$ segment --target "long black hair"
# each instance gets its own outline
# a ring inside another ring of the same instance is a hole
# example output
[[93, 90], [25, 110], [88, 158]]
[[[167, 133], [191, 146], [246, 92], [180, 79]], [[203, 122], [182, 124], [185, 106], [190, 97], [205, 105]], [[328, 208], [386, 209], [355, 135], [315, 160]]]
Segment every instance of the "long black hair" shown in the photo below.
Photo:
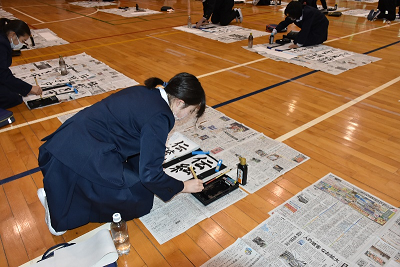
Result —
[[0, 31], [7, 35], [10, 31], [12, 31], [16, 33], [17, 37], [27, 35], [31, 36], [31, 32], [29, 27], [24, 21], [18, 20], [12, 20], [5, 18], [1, 18], [0, 21]]
[[301, 2], [297, 1], [291, 1], [287, 6], [285, 9], [284, 13], [286, 16], [290, 16], [292, 18], [299, 19], [302, 15], [303, 4]]
[[168, 83], [164, 83], [160, 78], [154, 77], [147, 79], [144, 83], [146, 87], [150, 89], [154, 89], [158, 85], [164, 85], [165, 92], [170, 96], [181, 100], [185, 102], [185, 107], [191, 105], [199, 105], [196, 116], [198, 118], [204, 113], [206, 104], [206, 99], [204, 90], [201, 85], [199, 81], [194, 75], [187, 73], [182, 72], [176, 75], [170, 79]]

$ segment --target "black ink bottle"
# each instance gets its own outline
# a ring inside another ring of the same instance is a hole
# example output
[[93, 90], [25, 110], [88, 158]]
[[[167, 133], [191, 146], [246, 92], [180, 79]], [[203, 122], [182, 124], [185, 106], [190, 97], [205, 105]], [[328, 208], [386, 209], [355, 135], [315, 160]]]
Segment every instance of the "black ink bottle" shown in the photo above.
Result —
[[237, 165], [237, 181], [242, 185], [246, 185], [247, 182], [248, 166], [246, 163], [246, 158], [240, 157], [239, 158], [240, 162]]

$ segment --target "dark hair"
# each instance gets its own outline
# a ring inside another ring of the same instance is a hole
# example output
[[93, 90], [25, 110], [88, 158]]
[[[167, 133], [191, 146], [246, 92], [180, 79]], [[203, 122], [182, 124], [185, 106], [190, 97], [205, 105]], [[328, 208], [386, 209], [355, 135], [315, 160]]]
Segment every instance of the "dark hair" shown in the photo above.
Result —
[[7, 34], [11, 31], [15, 32], [17, 36], [18, 37], [23, 36], [27, 34], [27, 35], [31, 36], [31, 32], [29, 27], [24, 21], [18, 20], [12, 20], [5, 18], [1, 18], [0, 21], [0, 31], [6, 34]]
[[[204, 112], [206, 103], [205, 93], [199, 81], [194, 75], [187, 73], [179, 73], [169, 80], [169, 81], [164, 88], [167, 94], [170, 96], [184, 101], [186, 106], [191, 105], [199, 105], [199, 108], [195, 117], [199, 118]], [[163, 85], [164, 83], [162, 80], [156, 77], [152, 77], [145, 81], [145, 86], [150, 89], [154, 89], [158, 85]]]
[[291, 1], [287, 6], [285, 9], [284, 14], [287, 16], [289, 16], [296, 19], [299, 19], [302, 15], [303, 4], [301, 2], [297, 1]]

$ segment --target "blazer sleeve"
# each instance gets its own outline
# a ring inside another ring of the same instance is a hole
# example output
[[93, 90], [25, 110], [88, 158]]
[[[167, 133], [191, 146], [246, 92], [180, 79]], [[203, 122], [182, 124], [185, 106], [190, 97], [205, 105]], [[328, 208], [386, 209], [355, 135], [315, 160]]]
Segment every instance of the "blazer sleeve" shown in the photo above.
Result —
[[286, 17], [284, 21], [282, 21], [278, 24], [276, 28], [277, 32], [279, 32], [285, 28], [292, 23], [294, 22], [288, 17]]
[[215, 5], [216, 1], [217, 0], [205, 0], [207, 1], [203, 2], [203, 17], [207, 19], [208, 21], [211, 16], [214, 10]]
[[139, 174], [142, 184], [151, 191], [165, 201], [167, 201], [182, 190], [184, 186], [182, 181], [180, 181], [166, 174], [163, 170], [162, 164], [164, 160], [167, 136], [171, 128], [172, 128], [170, 120], [166, 114], [159, 114], [152, 118], [150, 122], [146, 123], [141, 129], [140, 146]]
[[14, 76], [9, 68], [9, 65], [11, 61], [11, 51], [10, 47], [7, 47], [5, 43], [1, 41], [0, 46], [0, 83], [2, 84], [10, 90], [23, 96], [25, 96], [31, 91], [32, 87], [33, 86], [29, 84]]

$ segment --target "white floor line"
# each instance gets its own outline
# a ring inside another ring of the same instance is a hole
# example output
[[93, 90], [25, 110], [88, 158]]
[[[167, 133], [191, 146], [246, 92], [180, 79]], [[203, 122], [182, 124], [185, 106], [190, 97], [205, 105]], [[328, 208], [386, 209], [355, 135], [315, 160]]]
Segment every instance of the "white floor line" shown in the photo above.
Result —
[[46, 24], [53, 23], [62, 22], [66, 21], [73, 20], [81, 18], [85, 18], [94, 14], [98, 12], [99, 10], [97, 9], [96, 11], [87, 15], [83, 16], [82, 16], [66, 19], [54, 21], [44, 22], [32, 24], [30, 25], [35, 25]]
[[42, 23], [44, 23], [42, 21], [38, 19], [23, 12], [18, 10], [18, 9], [11, 7], [10, 8], [24, 15], [33, 19]]
[[82, 107], [73, 110], [64, 112], [49, 116], [39, 119], [32, 121], [26, 122], [21, 124], [13, 125], [11, 123], [10, 127], [6, 128], [0, 130], [0, 133], [16, 129], [33, 124], [44, 121], [49, 119], [56, 118], [60, 116], [65, 115], [72, 113], [77, 112], [87, 107]]
[[352, 106], [384, 89], [400, 81], [400, 76], [364, 94], [333, 110], [307, 123], [281, 136], [275, 139], [276, 140], [281, 142], [288, 139], [289, 138], [317, 124], [322, 121], [323, 121], [332, 116]]
[[387, 24], [383, 26], [367, 30], [351, 34], [346, 36], [340, 37], [326, 41], [323, 43], [328, 43], [339, 40], [350, 37], [361, 34], [369, 32], [380, 29], [387, 27], [389, 27], [393, 25], [399, 24], [400, 22], [394, 22], [396, 23]]
[[221, 69], [217, 71], [212, 72], [197, 76], [198, 79], [209, 76], [219, 73], [223, 72], [237, 68], [241, 67], [255, 63], [268, 59], [270, 58], [262, 58], [245, 63], [240, 64], [230, 67], [222, 69]]

